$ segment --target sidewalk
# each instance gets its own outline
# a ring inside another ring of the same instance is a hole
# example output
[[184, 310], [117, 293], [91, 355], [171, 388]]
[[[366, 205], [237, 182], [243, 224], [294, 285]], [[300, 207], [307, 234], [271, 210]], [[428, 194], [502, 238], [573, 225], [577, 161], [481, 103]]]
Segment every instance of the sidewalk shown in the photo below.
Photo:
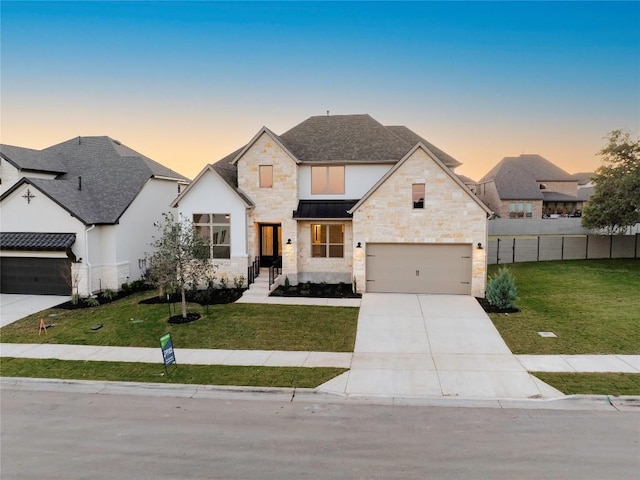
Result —
[[[175, 348], [175, 352], [177, 363], [187, 365], [220, 365], [288, 367], [322, 367], [351, 368], [353, 362], [389, 361], [389, 355], [382, 353], [376, 355], [368, 353], [292, 351], [193, 349]], [[161, 364], [163, 360], [160, 348], [69, 345], [59, 344], [24, 344], [0, 343], [0, 357], [94, 361], [157, 363]], [[633, 373], [640, 374], [640, 355], [515, 355], [515, 357], [526, 370], [541, 372], [593, 373]]]

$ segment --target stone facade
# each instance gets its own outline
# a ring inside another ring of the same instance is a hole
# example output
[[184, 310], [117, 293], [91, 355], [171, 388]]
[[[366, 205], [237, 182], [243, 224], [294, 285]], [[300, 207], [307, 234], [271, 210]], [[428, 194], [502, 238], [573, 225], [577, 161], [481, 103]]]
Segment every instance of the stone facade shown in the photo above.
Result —
[[[363, 247], [354, 254], [353, 273], [359, 290], [363, 291], [366, 284], [365, 264], [367, 243], [434, 243], [487, 244], [487, 212], [439, 165], [419, 148], [404, 162], [353, 214], [353, 248], [359, 241]], [[484, 297], [486, 282], [486, 250], [473, 248], [471, 295]], [[412, 184], [425, 183], [424, 209], [414, 209], [412, 203]]]
[[[297, 223], [292, 217], [298, 203], [298, 187], [297, 164], [278, 143], [266, 133], [262, 133], [238, 161], [238, 186], [255, 203], [255, 207], [248, 211], [247, 218], [248, 244], [249, 260], [260, 255], [260, 224], [276, 224], [281, 226], [283, 243], [290, 239], [293, 245], [297, 245]], [[296, 256], [283, 255], [282, 273], [290, 278], [291, 283], [297, 282], [297, 275], [298, 269]], [[260, 165], [273, 165], [273, 186], [269, 188], [261, 188], [259, 180], [259, 169]]]
[[[353, 250], [353, 243], [352, 226], [351, 222], [329, 221], [302, 221], [298, 223], [298, 229], [296, 253], [298, 260], [298, 273], [297, 278], [298, 282], [311, 282], [318, 283], [322, 281], [329, 283], [351, 283]], [[314, 258], [311, 253], [312, 241], [311, 224], [329, 224], [344, 225], [344, 250], [342, 258]]]

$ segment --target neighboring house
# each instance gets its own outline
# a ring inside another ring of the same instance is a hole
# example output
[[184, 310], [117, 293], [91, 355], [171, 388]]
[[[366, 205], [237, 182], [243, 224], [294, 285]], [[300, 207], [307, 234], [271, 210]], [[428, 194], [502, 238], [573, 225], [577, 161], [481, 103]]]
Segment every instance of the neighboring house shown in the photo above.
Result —
[[573, 174], [576, 179], [578, 183], [578, 187], [577, 194], [578, 199], [583, 202], [583, 206], [587, 204], [592, 194], [595, 192], [595, 183], [593, 182], [594, 172], [581, 172]]
[[86, 296], [106, 288], [118, 290], [123, 283], [139, 279], [145, 268], [145, 256], [156, 230], [153, 223], [162, 219], [162, 213], [170, 210], [169, 204], [184, 185], [188, 185], [188, 179], [108, 137], [80, 137], [40, 150], [4, 145], [0, 145], [0, 222], [1, 230], [0, 237], [1, 293], [57, 294], [77, 294]]
[[461, 174], [457, 174], [458, 177], [467, 188], [469, 188], [474, 194], [476, 189], [477, 183], [472, 179], [471, 178]]
[[358, 291], [444, 293], [485, 295], [487, 218], [491, 211], [471, 193], [451, 170], [460, 163], [404, 126], [385, 127], [368, 115], [333, 115], [312, 117], [279, 136], [264, 127], [244, 146], [216, 163], [208, 165], [172, 204], [184, 216], [193, 220], [196, 226], [212, 243], [211, 255], [219, 277], [246, 277], [248, 266], [258, 258], [262, 266], [281, 263], [283, 276], [292, 284], [304, 282], [356, 283]]
[[523, 154], [518, 157], [505, 157], [478, 182], [475, 191], [476, 195], [493, 211], [502, 218], [536, 218], [580, 215], [584, 202], [578, 198], [578, 182], [576, 178], [539, 155], [535, 154]]

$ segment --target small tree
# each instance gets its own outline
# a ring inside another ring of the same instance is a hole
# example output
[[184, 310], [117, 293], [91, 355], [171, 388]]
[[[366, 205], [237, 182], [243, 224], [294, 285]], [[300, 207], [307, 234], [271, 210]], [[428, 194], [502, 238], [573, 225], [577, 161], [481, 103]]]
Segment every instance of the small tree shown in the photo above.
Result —
[[588, 203], [583, 210], [582, 225], [586, 228], [593, 228], [604, 229], [607, 234], [624, 233], [628, 227], [640, 222], [640, 140], [632, 140], [629, 133], [621, 130], [614, 130], [607, 137], [609, 143], [599, 152], [603, 163], [596, 171], [592, 180], [595, 184], [595, 190]]
[[181, 290], [182, 317], [187, 318], [186, 295], [186, 289], [211, 276], [212, 266], [209, 261], [209, 245], [207, 240], [197, 233], [192, 222], [185, 218], [176, 219], [172, 213], [165, 213], [163, 223], [156, 225], [161, 232], [161, 236], [152, 242], [153, 253], [147, 255], [148, 273], [149, 279], [156, 287], [163, 288], [174, 285]]
[[489, 278], [487, 288], [487, 300], [495, 307], [502, 310], [515, 308], [515, 302], [517, 299], [517, 290], [514, 278], [509, 268], [505, 267], [501, 267], [498, 272]]

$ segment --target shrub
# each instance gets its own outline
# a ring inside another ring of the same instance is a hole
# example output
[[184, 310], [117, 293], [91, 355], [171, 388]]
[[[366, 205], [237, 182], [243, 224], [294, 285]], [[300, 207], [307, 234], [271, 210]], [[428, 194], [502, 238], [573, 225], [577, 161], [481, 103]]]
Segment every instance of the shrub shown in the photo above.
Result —
[[222, 275], [219, 281], [220, 288], [222, 289], [226, 289], [228, 286], [228, 280], [226, 276], [227, 275]]
[[94, 297], [89, 297], [85, 299], [84, 298], [84, 302], [87, 306], [91, 307], [95, 307], [100, 305], [98, 298]]
[[487, 288], [487, 300], [495, 307], [499, 309], [514, 309], [517, 298], [517, 290], [514, 278], [509, 268], [505, 267], [501, 267], [498, 272], [489, 278]]
[[130, 286], [132, 291], [137, 292], [142, 291], [147, 289], [147, 285], [144, 281], [139, 279], [132, 282], [131, 282]]
[[100, 294], [103, 299], [108, 302], [109, 302], [116, 298], [117, 294], [114, 290], [110, 289], [104, 289]]
[[290, 286], [290, 282], [288, 276], [285, 276], [284, 283], [284, 287], [287, 288]]
[[244, 284], [245, 280], [244, 276], [235, 276], [233, 280], [234, 284], [234, 287], [237, 289], [242, 289], [242, 288]]

